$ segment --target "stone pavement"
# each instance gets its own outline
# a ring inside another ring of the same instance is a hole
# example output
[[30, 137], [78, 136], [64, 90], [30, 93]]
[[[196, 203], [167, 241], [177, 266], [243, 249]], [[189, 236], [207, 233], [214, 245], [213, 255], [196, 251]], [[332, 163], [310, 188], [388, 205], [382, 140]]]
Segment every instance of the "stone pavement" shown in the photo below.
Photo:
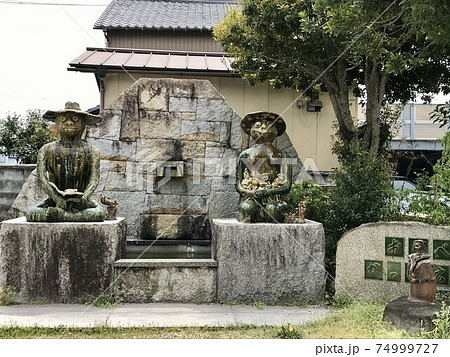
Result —
[[0, 306], [0, 326], [11, 326], [30, 327], [34, 326], [47, 327], [65, 326], [70, 327], [89, 327], [98, 326], [121, 327], [169, 327], [174, 326], [178, 327], [193, 326], [230, 326], [246, 324], [259, 325], [277, 325], [290, 323], [296, 325], [320, 319], [330, 313], [326, 308], [317, 306], [299, 307], [287, 306], [265, 306], [260, 309], [246, 305], [232, 305], [206, 304], [202, 305], [170, 303], [149, 303], [147, 304], [123, 304], [113, 308], [100, 308], [89, 306], [70, 304], [26, 305]]

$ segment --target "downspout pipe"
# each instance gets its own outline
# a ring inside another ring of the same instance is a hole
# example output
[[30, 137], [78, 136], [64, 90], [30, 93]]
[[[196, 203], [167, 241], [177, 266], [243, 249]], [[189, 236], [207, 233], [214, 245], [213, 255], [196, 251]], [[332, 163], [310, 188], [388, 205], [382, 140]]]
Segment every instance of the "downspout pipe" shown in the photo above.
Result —
[[104, 81], [106, 74], [106, 70], [105, 68], [100, 66], [101, 67], [97, 67], [95, 74], [96, 79], [100, 94], [100, 113], [104, 110], [105, 100], [105, 88]]

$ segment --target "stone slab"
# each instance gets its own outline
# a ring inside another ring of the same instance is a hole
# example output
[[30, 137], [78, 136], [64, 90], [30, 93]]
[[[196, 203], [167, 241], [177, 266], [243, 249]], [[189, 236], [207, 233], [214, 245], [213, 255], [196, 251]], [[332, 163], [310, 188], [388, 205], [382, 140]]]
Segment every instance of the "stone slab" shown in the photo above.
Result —
[[405, 330], [411, 334], [417, 334], [422, 332], [420, 331], [431, 331], [434, 327], [432, 320], [436, 318], [436, 314], [441, 310], [441, 302], [431, 303], [426, 303], [412, 302], [407, 299], [407, 296], [403, 296], [388, 303], [383, 314], [383, 320], [388, 322], [395, 326], [401, 330]]
[[84, 302], [103, 293], [113, 281], [113, 272], [112, 263], [124, 256], [125, 248], [126, 225], [124, 217], [111, 221], [88, 223], [42, 223], [26, 222], [25, 217], [4, 221], [0, 229], [0, 286], [8, 286], [14, 289], [17, 301], [23, 303], [37, 302], [52, 303], [58, 302], [69, 303]]
[[431, 255], [431, 261], [434, 268], [438, 283], [438, 290], [450, 290], [449, 280], [445, 278], [450, 268], [450, 256], [446, 259], [436, 259], [434, 251], [439, 249], [435, 242], [447, 242], [450, 246], [450, 226], [435, 226], [418, 222], [381, 222], [364, 224], [344, 234], [337, 244], [336, 265], [336, 280], [335, 284], [336, 294], [349, 296], [353, 298], [360, 298], [383, 301], [388, 301], [403, 296], [409, 295], [409, 284], [407, 280], [406, 265], [408, 261], [408, 255], [412, 252], [410, 247], [414, 239], [424, 239], [428, 244], [428, 251]]
[[125, 304], [117, 306], [113, 309], [107, 309], [90, 306], [71, 304], [27, 305], [0, 306], [0, 326], [31, 327], [56, 327], [60, 326], [73, 327], [93, 327], [98, 326], [121, 327], [157, 327], [210, 326], [235, 326], [243, 324], [261, 326], [276, 326], [284, 324], [298, 325], [317, 320], [329, 315], [329, 309], [317, 306], [301, 307], [268, 306], [258, 309], [252, 306], [215, 304], [149, 303], [147, 304]]
[[212, 224], [213, 258], [218, 261], [217, 275], [218, 301], [251, 303], [257, 301], [261, 301], [267, 304], [280, 303], [309, 302], [316, 302], [322, 300], [325, 286], [325, 270], [324, 266], [325, 246], [325, 238], [322, 224], [309, 220], [304, 224], [280, 224], [258, 223], [247, 224], [239, 222], [235, 219], [214, 219]]
[[211, 259], [138, 259], [123, 259], [118, 261], [114, 265], [115, 279], [114, 290], [114, 294], [129, 303], [167, 302], [190, 303], [210, 303], [216, 301], [216, 262]]

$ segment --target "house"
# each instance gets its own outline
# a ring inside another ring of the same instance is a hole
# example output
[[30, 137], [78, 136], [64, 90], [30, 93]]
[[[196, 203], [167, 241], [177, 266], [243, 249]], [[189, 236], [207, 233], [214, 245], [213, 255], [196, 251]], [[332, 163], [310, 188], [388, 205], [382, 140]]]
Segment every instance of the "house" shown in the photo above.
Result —
[[[179, 78], [208, 79], [225, 98], [229, 104], [239, 116], [243, 117], [246, 113], [265, 110], [280, 114], [286, 122], [288, 135], [307, 170], [326, 172], [337, 166], [337, 158], [331, 152], [331, 138], [335, 131], [333, 127], [335, 115], [327, 93], [320, 97], [323, 107], [308, 108], [306, 99], [297, 92], [289, 89], [274, 90], [267, 82], [252, 88], [241, 78], [233, 72], [231, 67], [232, 59], [226, 55], [221, 47], [212, 37], [212, 30], [225, 14], [229, 6], [237, 6], [233, 0], [149, 0], [145, 1], [127, 0], [119, 0], [111, 2], [97, 21], [94, 28], [104, 31], [106, 42], [106, 48], [90, 48], [70, 62], [69, 70], [82, 72], [93, 73], [99, 86], [101, 109], [106, 108], [124, 91], [140, 78]], [[351, 97], [353, 115], [357, 118], [357, 98]]]
[[402, 108], [400, 117], [391, 142], [391, 146], [398, 161], [398, 165], [397, 169], [399, 175], [406, 176], [412, 180], [416, 178], [416, 172], [419, 173], [425, 170], [429, 173], [432, 173], [433, 166], [441, 156], [443, 148], [441, 143], [438, 139], [442, 138], [446, 132], [450, 131], [450, 121], [445, 125], [441, 127], [438, 123], [433, 123], [430, 117], [437, 104], [426, 104], [408, 103]]

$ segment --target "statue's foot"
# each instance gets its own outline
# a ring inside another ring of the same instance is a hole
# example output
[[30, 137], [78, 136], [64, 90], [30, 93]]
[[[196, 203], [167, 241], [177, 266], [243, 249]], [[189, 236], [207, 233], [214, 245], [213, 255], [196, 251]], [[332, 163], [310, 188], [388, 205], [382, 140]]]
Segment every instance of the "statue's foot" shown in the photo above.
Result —
[[27, 212], [26, 216], [27, 222], [60, 222], [64, 220], [64, 210], [54, 207], [50, 207], [44, 208], [40, 207], [36, 207]]
[[65, 220], [65, 213], [62, 209], [54, 207], [50, 207], [46, 209], [46, 221], [49, 222], [61, 222]]

